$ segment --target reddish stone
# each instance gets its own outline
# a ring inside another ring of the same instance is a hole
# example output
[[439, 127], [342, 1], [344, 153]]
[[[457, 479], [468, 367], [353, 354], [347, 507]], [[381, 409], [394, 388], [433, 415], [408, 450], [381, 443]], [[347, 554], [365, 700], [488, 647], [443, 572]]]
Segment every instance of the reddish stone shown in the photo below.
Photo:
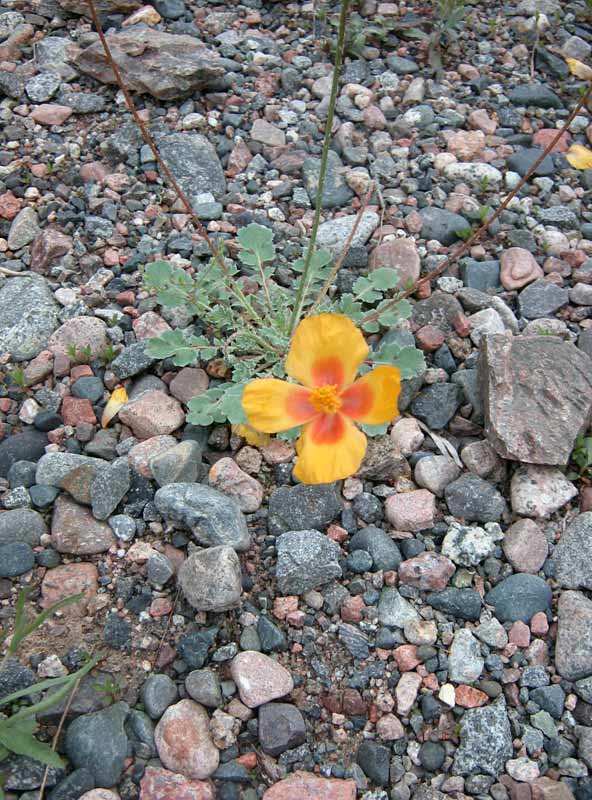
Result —
[[584, 487], [580, 492], [580, 497], [581, 513], [592, 510], [592, 487]]
[[41, 381], [53, 372], [53, 356], [50, 351], [42, 351], [28, 364], [24, 371], [25, 382], [27, 386], [31, 386]]
[[574, 796], [571, 790], [567, 784], [561, 781], [557, 781], [553, 780], [547, 776], [536, 778], [530, 785], [532, 792], [532, 800], [574, 800]]
[[350, 688], [346, 688], [343, 693], [342, 706], [344, 714], [348, 716], [363, 716], [367, 714], [367, 705], [357, 689]]
[[252, 159], [253, 155], [243, 140], [239, 140], [229, 155], [226, 172], [229, 177], [234, 177], [240, 173], [244, 172]]
[[70, 372], [70, 376], [73, 382], [75, 382], [83, 377], [93, 377], [94, 374], [90, 366], [85, 364], [73, 366]]
[[533, 635], [538, 636], [545, 636], [549, 629], [549, 625], [545, 612], [537, 612], [532, 618], [530, 622], [530, 628]]
[[488, 695], [481, 691], [471, 686], [465, 685], [460, 685], [455, 688], [455, 701], [456, 705], [466, 708], [472, 708], [479, 707], [488, 702]]
[[297, 610], [288, 613], [286, 617], [286, 621], [290, 626], [298, 628], [302, 628], [306, 620], [306, 615], [302, 610]]
[[93, 425], [97, 422], [95, 414], [90, 400], [78, 398], [71, 396], [67, 396], [63, 398], [61, 414], [65, 424], [74, 427], [80, 423], [85, 422]]
[[108, 173], [107, 168], [100, 162], [95, 161], [83, 164], [80, 168], [80, 176], [84, 182], [93, 182], [102, 183]]
[[295, 451], [294, 446], [289, 442], [278, 439], [273, 439], [270, 443], [261, 448], [261, 453], [266, 463], [272, 465], [287, 463], [294, 459]]
[[[542, 128], [533, 135], [533, 145], [545, 149], [558, 134], [558, 129], [554, 129]], [[570, 145], [571, 139], [569, 132], [565, 131], [561, 136], [550, 152], [558, 152], [563, 153], [567, 151]]]
[[500, 778], [500, 782], [508, 789], [511, 800], [531, 800], [532, 795], [530, 786], [528, 783], [516, 781], [508, 775], [503, 774]]
[[186, 367], [181, 369], [179, 373], [175, 375], [169, 386], [171, 394], [181, 402], [187, 405], [191, 399], [200, 395], [208, 389], [209, 383], [209, 379], [207, 374], [203, 369]]
[[400, 646], [393, 651], [393, 657], [397, 664], [398, 669], [402, 672], [408, 672], [414, 669], [422, 662], [417, 656], [417, 646], [410, 644]]
[[414, 704], [420, 687], [422, 683], [422, 677], [414, 672], [403, 673], [396, 687], [395, 692], [397, 703], [397, 711], [400, 716], [407, 716]]
[[424, 489], [415, 491], [393, 494], [386, 501], [385, 511], [387, 519], [396, 530], [414, 532], [433, 527], [435, 511], [435, 495]]
[[438, 553], [426, 551], [401, 563], [399, 567], [399, 583], [408, 584], [416, 587], [423, 591], [439, 591], [445, 588], [450, 578], [455, 573], [455, 566], [449, 559]]
[[61, 125], [73, 114], [73, 109], [67, 106], [56, 104], [49, 103], [42, 104], [34, 108], [30, 116], [36, 123], [50, 126], [57, 125]]
[[509, 642], [521, 648], [526, 647], [530, 644], [530, 629], [523, 621], [517, 621], [513, 623], [508, 635]]
[[74, 604], [64, 607], [61, 613], [68, 615], [84, 615], [89, 600], [97, 594], [98, 584], [98, 572], [95, 564], [85, 563], [73, 563], [66, 565], [62, 565], [49, 570], [44, 577], [41, 586], [41, 607], [46, 608], [67, 597], [83, 593], [84, 597]]
[[191, 780], [180, 774], [156, 767], [148, 766], [145, 771], [140, 784], [141, 793], [140, 800], [215, 800], [215, 790], [211, 781]]
[[148, 390], [124, 405], [119, 412], [120, 421], [131, 428], [135, 436], [140, 439], [147, 439], [157, 436], [167, 435], [178, 429], [185, 422], [185, 416], [178, 401], [160, 390]]
[[273, 614], [278, 620], [283, 620], [286, 618], [287, 614], [298, 609], [298, 596], [285, 596], [283, 597], [277, 597], [274, 599]]
[[359, 623], [362, 619], [362, 612], [366, 606], [361, 595], [357, 595], [355, 596], [346, 598], [340, 609], [341, 618], [346, 622], [351, 623]]
[[135, 295], [133, 291], [126, 291], [120, 293], [116, 295], [116, 302], [121, 306], [132, 305], [135, 301]]
[[166, 332], [172, 330], [170, 326], [164, 319], [154, 312], [148, 311], [133, 321], [132, 326], [137, 339], [140, 340], [156, 337]]
[[415, 334], [418, 347], [425, 352], [433, 352], [439, 349], [445, 340], [444, 333], [436, 327], [431, 325], [426, 325], [419, 329]]
[[336, 524], [330, 524], [327, 530], [327, 537], [339, 544], [340, 544], [346, 541], [348, 537], [348, 534], [346, 530], [340, 526]]
[[416, 282], [420, 274], [420, 259], [415, 242], [410, 238], [400, 238], [382, 242], [373, 249], [369, 261], [369, 269], [388, 268], [393, 270], [399, 278], [399, 287], [404, 290], [408, 285]]
[[54, 263], [55, 261], [71, 251], [72, 247], [72, 238], [55, 228], [50, 227], [43, 230], [35, 239], [31, 247], [31, 271], [41, 274], [46, 274]]
[[266, 791], [263, 796], [263, 800], [356, 800], [356, 783], [352, 780], [330, 779], [319, 777], [310, 773], [297, 771], [285, 779], [277, 783]]
[[155, 744], [161, 762], [169, 769], [193, 780], [201, 781], [210, 777], [219, 765], [219, 751], [214, 745], [210, 732], [208, 713], [204, 707], [190, 699], [184, 699], [169, 706], [155, 728]]
[[0, 217], [9, 221], [15, 218], [22, 206], [22, 200], [14, 196], [10, 190], [0, 195]]
[[542, 566], [548, 554], [548, 545], [545, 535], [537, 523], [530, 519], [520, 519], [513, 523], [505, 534], [502, 546], [506, 557], [515, 569], [520, 572], [537, 573]]
[[170, 598], [158, 597], [152, 601], [149, 610], [150, 616], [157, 618], [169, 615], [173, 609], [173, 604]]

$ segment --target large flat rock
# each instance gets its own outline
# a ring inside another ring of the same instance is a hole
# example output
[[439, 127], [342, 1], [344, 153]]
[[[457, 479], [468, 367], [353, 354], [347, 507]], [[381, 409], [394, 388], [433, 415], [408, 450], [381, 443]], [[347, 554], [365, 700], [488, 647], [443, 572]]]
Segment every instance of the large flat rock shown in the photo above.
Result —
[[567, 463], [577, 437], [588, 425], [592, 412], [592, 360], [572, 344], [553, 336], [534, 336], [509, 338], [504, 335], [493, 335], [483, 339], [479, 367], [479, 373], [483, 396], [486, 433], [490, 442], [502, 457], [532, 464], [563, 465]]

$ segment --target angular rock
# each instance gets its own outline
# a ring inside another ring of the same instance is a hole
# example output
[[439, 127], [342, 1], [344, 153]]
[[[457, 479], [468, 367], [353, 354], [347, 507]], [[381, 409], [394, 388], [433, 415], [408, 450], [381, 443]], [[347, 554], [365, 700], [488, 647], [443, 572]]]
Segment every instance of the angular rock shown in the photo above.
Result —
[[468, 629], [460, 628], [454, 635], [448, 659], [448, 670], [449, 680], [456, 683], [469, 684], [475, 682], [481, 674], [484, 666], [484, 660], [481, 656], [481, 651], [479, 643]]
[[447, 486], [444, 493], [449, 510], [456, 517], [460, 517], [466, 521], [489, 522], [497, 522], [506, 511], [506, 504], [502, 495], [491, 484], [475, 475], [471, 474], [465, 474]]
[[[347, 185], [343, 176], [345, 168], [338, 154], [333, 150], [329, 150], [327, 164], [327, 171], [323, 191], [322, 208], [338, 208], [348, 203], [354, 195]], [[314, 158], [307, 158], [303, 163], [302, 169], [305, 185], [312, 203], [315, 202], [319, 179], [320, 159]]]
[[24, 277], [10, 278], [0, 288], [0, 351], [9, 353], [14, 361], [22, 361], [32, 359], [47, 347], [51, 335], [58, 324], [58, 313], [59, 307], [44, 279], [38, 276], [31, 275]]
[[430, 240], [434, 239], [446, 246], [451, 245], [460, 238], [457, 232], [466, 230], [469, 224], [465, 218], [453, 212], [433, 206], [429, 206], [420, 210], [419, 213], [423, 222], [421, 233], [422, 238]]
[[149, 468], [152, 475], [160, 487], [173, 483], [194, 483], [202, 473], [201, 454], [201, 449], [197, 442], [188, 440], [179, 443], [155, 455], [150, 459]]
[[500, 582], [485, 595], [485, 602], [494, 607], [495, 616], [502, 622], [521, 620], [526, 623], [538, 612], [544, 612], [551, 608], [552, 590], [541, 577], [525, 573], [512, 574]]
[[63, 495], [57, 498], [54, 508], [51, 529], [52, 545], [58, 552], [79, 555], [87, 555], [105, 552], [115, 543], [115, 538], [110, 528], [106, 523], [95, 520], [89, 509], [83, 507]]
[[441, 590], [445, 588], [450, 578], [455, 572], [454, 564], [447, 557], [435, 552], [426, 551], [418, 555], [402, 562], [399, 568], [399, 583], [408, 584], [423, 590]]
[[204, 780], [214, 773], [219, 763], [219, 751], [214, 745], [210, 734], [208, 713], [204, 708], [192, 700], [184, 699], [166, 709], [155, 730], [155, 742], [160, 760], [166, 768], [193, 780]]
[[306, 738], [306, 727], [304, 719], [301, 713], [295, 706], [284, 703], [269, 703], [263, 705], [259, 708], [258, 723], [258, 737], [264, 752], [276, 757], [286, 750], [292, 749], [304, 743]]
[[245, 651], [238, 654], [231, 663], [231, 675], [238, 688], [241, 701], [250, 708], [256, 708], [264, 704], [280, 698], [292, 692], [294, 685], [292, 677], [289, 671], [275, 660], [261, 653], [254, 651]]
[[512, 477], [510, 490], [512, 510], [515, 514], [537, 518], [547, 518], [577, 495], [577, 488], [564, 475], [560, 470], [552, 467], [536, 466], [519, 467]]
[[486, 433], [490, 442], [502, 457], [528, 463], [552, 465], [563, 465], [568, 462], [576, 438], [587, 426], [592, 410], [592, 360], [574, 345], [552, 336], [509, 337], [497, 335], [486, 339], [482, 345], [479, 366], [479, 376], [483, 394]]
[[486, 523], [484, 528], [476, 527], [465, 527], [453, 521], [443, 541], [442, 548], [442, 553], [457, 564], [463, 566], [475, 566], [495, 552], [497, 542], [503, 538], [503, 533], [497, 523]]
[[473, 621], [478, 620], [480, 616], [482, 605], [481, 597], [478, 592], [473, 589], [468, 588], [462, 589], [451, 587], [441, 591], [430, 593], [426, 596], [426, 600], [429, 605], [445, 614], [450, 616]]
[[226, 182], [222, 166], [215, 149], [207, 138], [199, 134], [172, 133], [160, 138], [158, 144], [162, 156], [182, 188], [189, 197], [193, 198], [204, 193], [209, 193], [219, 200], [226, 190]]
[[362, 741], [358, 748], [356, 755], [356, 759], [357, 763], [367, 777], [375, 784], [379, 786], [386, 786], [389, 784], [390, 768], [390, 749], [373, 740], [366, 739]]
[[92, 357], [96, 357], [103, 351], [107, 344], [106, 332], [107, 328], [104, 322], [97, 317], [85, 316], [79, 316], [69, 319], [58, 328], [48, 341], [48, 348], [55, 355], [68, 355], [70, 349], [74, 347], [77, 351], [88, 348]]
[[540, 527], [532, 519], [521, 519], [512, 524], [505, 533], [502, 545], [505, 556], [517, 572], [537, 573], [548, 556], [548, 546], [546, 538]]
[[369, 259], [369, 270], [385, 267], [393, 269], [399, 278], [398, 286], [403, 289], [410, 284], [414, 284], [420, 276], [420, 258], [414, 240], [410, 238], [399, 238], [382, 242], [374, 248]]
[[83, 467], [87, 467], [93, 470], [95, 474], [108, 467], [108, 462], [97, 458], [65, 452], [53, 452], [42, 455], [38, 462], [35, 479], [37, 484], [53, 486], [63, 488], [64, 482], [73, 471]]
[[564, 531], [553, 553], [553, 560], [555, 564], [555, 578], [560, 586], [572, 589], [592, 589], [592, 512], [586, 512], [577, 516]]
[[260, 482], [243, 471], [232, 458], [226, 457], [217, 461], [211, 468], [209, 474], [209, 482], [212, 487], [236, 499], [238, 504], [242, 511], [248, 513], [256, 511], [261, 505], [263, 498], [263, 487]]
[[277, 556], [276, 577], [279, 591], [285, 595], [300, 594], [323, 585], [331, 580], [342, 576], [342, 571], [339, 565], [340, 549], [336, 543], [318, 531], [314, 530], [299, 530], [282, 534], [277, 540]]
[[[142, 26], [134, 26], [117, 33], [108, 34], [107, 39], [115, 61], [126, 78], [126, 85], [131, 91], [150, 94], [161, 101], [184, 97], [197, 90], [205, 88], [225, 74], [225, 68], [219, 64], [217, 54], [203, 45], [198, 39], [192, 36], [172, 34]], [[79, 53], [73, 61], [81, 71], [106, 84], [116, 84], [115, 76], [106, 61], [101, 43], [97, 41]]]
[[496, 777], [503, 771], [506, 761], [513, 755], [512, 734], [504, 700], [500, 698], [491, 704], [480, 708], [469, 709], [462, 717], [460, 723], [460, 744], [454, 756], [453, 773], [459, 775], [467, 775], [482, 774]]
[[83, 593], [84, 597], [74, 604], [63, 608], [61, 613], [67, 616], [74, 615], [83, 615], [90, 599], [96, 596], [98, 587], [98, 570], [94, 564], [86, 563], [74, 563], [65, 565], [61, 565], [47, 571], [41, 585], [41, 604], [45, 609], [65, 598], [76, 594]]
[[183, 529], [189, 530], [197, 541], [204, 546], [227, 545], [238, 551], [245, 551], [250, 545], [250, 537], [243, 514], [234, 500], [209, 487], [198, 484], [186, 483], [174, 483], [163, 487], [156, 492], [154, 501], [159, 512], [167, 521], [175, 523]]
[[189, 779], [182, 775], [159, 767], [147, 766], [140, 782], [141, 800], [216, 800], [216, 796], [214, 786], [210, 780], [198, 781]]
[[416, 491], [394, 494], [388, 498], [385, 507], [385, 513], [388, 520], [397, 531], [420, 531], [432, 527], [436, 510], [434, 494], [427, 490], [422, 489]]
[[382, 589], [378, 606], [378, 618], [381, 624], [390, 627], [404, 628], [410, 622], [418, 621], [420, 618], [418, 613], [410, 603], [400, 595], [396, 588], [387, 586]]
[[[338, 256], [341, 252], [356, 222], [356, 215], [350, 215], [326, 221], [319, 226], [317, 241], [319, 247], [329, 250], [333, 255]], [[364, 245], [379, 224], [380, 218], [374, 211], [364, 211], [359, 224], [351, 242], [352, 248]]]
[[75, 767], [89, 769], [97, 785], [108, 788], [117, 784], [122, 774], [127, 753], [128, 741], [124, 728], [124, 723], [130, 708], [125, 703], [119, 702], [101, 711], [80, 716], [69, 725], [65, 739], [65, 751]]
[[356, 800], [356, 783], [352, 780], [330, 779], [317, 776], [309, 772], [296, 771], [285, 779], [281, 780], [265, 791], [262, 800]]
[[159, 390], [148, 390], [126, 403], [119, 411], [119, 418], [122, 423], [129, 426], [139, 439], [146, 439], [156, 436], [167, 435], [178, 429], [186, 420], [180, 404], [177, 400]]
[[236, 607], [240, 604], [241, 588], [241, 569], [239, 560], [234, 549], [227, 546], [217, 546], [198, 551], [189, 556], [180, 567], [178, 575], [178, 582], [187, 600], [196, 610], [217, 612], [226, 611]]
[[130, 488], [131, 482], [131, 476], [127, 458], [123, 457], [112, 461], [106, 468], [99, 471], [92, 483], [90, 489], [90, 495], [93, 516], [100, 520], [105, 520], [113, 513]]
[[334, 520], [340, 513], [342, 509], [342, 502], [334, 485], [310, 485], [300, 484], [295, 486], [282, 486], [275, 489], [271, 494], [269, 500], [268, 525], [269, 532], [273, 535], [278, 535], [287, 531], [301, 531], [307, 529], [321, 529]]
[[567, 680], [577, 680], [592, 675], [592, 638], [590, 634], [592, 627], [592, 601], [580, 592], [572, 591], [565, 591], [560, 596], [558, 606], [558, 628], [555, 652], [555, 662], [558, 673]]
[[557, 310], [566, 305], [569, 301], [569, 293], [567, 289], [560, 287], [556, 284], [543, 280], [537, 280], [529, 285], [521, 291], [518, 301], [519, 309], [522, 316], [529, 320], [548, 317], [552, 317]]

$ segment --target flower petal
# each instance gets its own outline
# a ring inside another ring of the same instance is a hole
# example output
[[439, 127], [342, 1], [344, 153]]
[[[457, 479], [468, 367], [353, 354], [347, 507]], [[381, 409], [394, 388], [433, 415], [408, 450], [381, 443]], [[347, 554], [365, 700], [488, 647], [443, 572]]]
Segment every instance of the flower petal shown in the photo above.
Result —
[[271, 441], [271, 437], [267, 434], [259, 432], [252, 427], [246, 424], [231, 425], [232, 434], [244, 438], [248, 445], [259, 447], [263, 447], [269, 445]]
[[342, 404], [341, 413], [362, 424], [376, 425], [383, 424], [392, 420], [398, 416], [398, 408], [397, 404], [400, 391], [400, 372], [397, 368], [389, 366], [378, 366], [356, 381], [343, 392], [341, 396]]
[[592, 151], [591, 149], [579, 144], [573, 144], [566, 153], [565, 156], [570, 165], [576, 169], [583, 170], [592, 169]]
[[352, 422], [341, 414], [321, 415], [305, 427], [297, 445], [298, 458], [294, 472], [295, 477], [303, 483], [311, 484], [330, 483], [350, 476], [358, 470], [366, 451], [366, 436], [356, 428]]
[[310, 405], [308, 398], [310, 393], [308, 389], [273, 378], [265, 378], [252, 381], [244, 389], [242, 400], [242, 405], [250, 425], [257, 430], [266, 433], [274, 433], [290, 429], [313, 419], [318, 412]]
[[349, 318], [343, 315], [326, 313], [310, 317], [302, 320], [295, 331], [286, 362], [286, 370], [289, 375], [306, 386], [315, 387], [330, 384], [345, 386], [352, 383], [359, 368], [368, 354], [369, 349], [361, 332]]
[[118, 386], [112, 393], [103, 411], [101, 422], [102, 428], [106, 428], [110, 422], [118, 413], [121, 408], [128, 400], [128, 396], [126, 390], [123, 386]]

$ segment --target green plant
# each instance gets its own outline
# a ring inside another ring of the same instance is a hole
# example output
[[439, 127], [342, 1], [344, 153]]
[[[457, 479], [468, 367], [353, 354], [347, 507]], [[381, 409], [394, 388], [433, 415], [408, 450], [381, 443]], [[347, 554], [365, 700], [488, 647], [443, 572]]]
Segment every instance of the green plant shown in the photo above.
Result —
[[592, 436], [586, 436], [581, 435], [577, 437], [571, 459], [578, 469], [570, 471], [567, 477], [573, 480], [580, 478], [590, 479], [592, 476]]
[[9, 374], [10, 383], [11, 383], [21, 388], [26, 388], [26, 380], [24, 371], [22, 367], [15, 367]]
[[123, 689], [123, 685], [116, 681], [110, 676], [105, 676], [102, 681], [98, 681], [93, 684], [93, 688], [100, 693], [105, 695], [109, 702], [114, 703], [121, 697]]
[[[23, 755], [41, 762], [46, 765], [59, 768], [63, 767], [62, 760], [49, 744], [40, 741], [33, 736], [37, 729], [36, 715], [58, 703], [72, 692], [78, 684], [79, 680], [97, 665], [100, 659], [94, 656], [88, 659], [85, 664], [74, 673], [41, 681], [0, 698], [0, 708], [10, 707], [10, 715], [0, 715], [0, 764], [11, 753]], [[14, 628], [0, 667], [10, 658], [14, 656], [24, 639], [36, 630], [51, 616], [57, 611], [80, 600], [84, 596], [80, 594], [65, 598], [39, 613], [31, 620], [26, 616], [25, 605], [30, 589], [21, 589], [16, 602]], [[32, 704], [20, 706], [24, 698], [38, 696], [44, 692], [42, 699]], [[0, 645], [8, 640], [8, 631], [0, 631]], [[1, 780], [0, 782], [0, 800], [4, 799]]]
[[463, 21], [465, 13], [465, 0], [434, 0], [432, 24], [429, 32], [414, 27], [408, 34], [416, 38], [424, 40], [428, 43], [427, 59], [428, 63], [436, 73], [443, 68], [442, 54], [444, 49], [450, 45], [458, 36], [458, 29]]
[[72, 361], [80, 364], [89, 363], [92, 358], [92, 353], [91, 346], [87, 345], [83, 347], [78, 347], [74, 344], [69, 344], [67, 347], [67, 354]]
[[118, 349], [109, 343], [102, 349], [98, 356], [100, 361], [106, 366], [110, 364], [118, 355]]

